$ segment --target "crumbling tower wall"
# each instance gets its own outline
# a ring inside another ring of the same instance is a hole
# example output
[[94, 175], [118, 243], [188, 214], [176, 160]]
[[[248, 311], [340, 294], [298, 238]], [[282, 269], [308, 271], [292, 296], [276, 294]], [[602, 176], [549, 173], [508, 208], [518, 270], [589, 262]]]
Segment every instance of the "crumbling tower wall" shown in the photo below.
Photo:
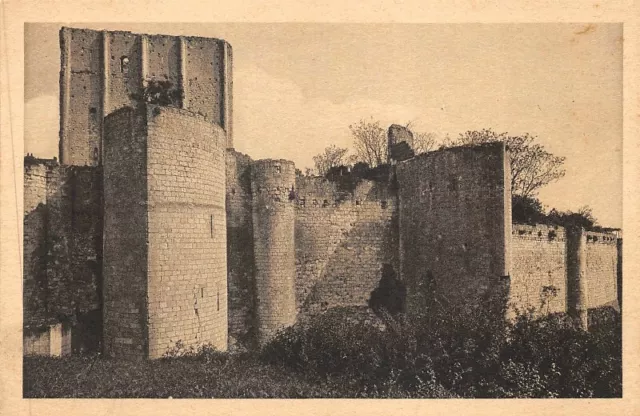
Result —
[[259, 342], [263, 343], [269, 340], [277, 330], [293, 324], [296, 318], [295, 279], [296, 274], [294, 237], [295, 233], [295, 203], [292, 195], [295, 183], [295, 166], [293, 162], [282, 160], [267, 160], [256, 161], [252, 167], [253, 224], [255, 271], [257, 333]]
[[60, 162], [69, 165], [98, 165], [102, 163], [103, 118], [116, 110], [145, 101], [145, 87], [152, 81], [167, 83], [170, 95], [175, 98], [171, 105], [200, 114], [223, 128], [227, 136], [227, 147], [232, 148], [232, 55], [231, 46], [223, 40], [207, 38], [160, 35], [147, 35], [116, 31], [99, 31], [64, 27], [60, 32], [61, 58], [60, 85]]

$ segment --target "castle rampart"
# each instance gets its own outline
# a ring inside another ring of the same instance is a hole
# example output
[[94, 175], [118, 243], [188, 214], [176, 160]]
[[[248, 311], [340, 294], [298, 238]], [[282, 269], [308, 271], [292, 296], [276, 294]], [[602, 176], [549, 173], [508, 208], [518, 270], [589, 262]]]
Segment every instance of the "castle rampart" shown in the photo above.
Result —
[[25, 351], [58, 354], [70, 353], [72, 343], [75, 349], [87, 348], [87, 338], [99, 339], [98, 334], [86, 334], [92, 328], [82, 328], [83, 321], [101, 308], [100, 292], [101, 286], [101, 209], [102, 199], [100, 170], [83, 167], [61, 166], [53, 161], [25, 161], [24, 214], [24, 307]]
[[398, 164], [397, 173], [399, 188], [401, 276], [407, 284], [407, 310], [417, 310], [424, 300], [425, 291], [432, 289], [445, 296], [453, 304], [470, 303], [475, 298], [502, 283], [508, 276], [509, 250], [506, 230], [510, 234], [511, 221], [505, 198], [510, 195], [508, 173], [504, 143], [495, 143], [482, 146], [453, 148], [424, 154]]
[[511, 302], [521, 309], [534, 308], [541, 313], [571, 312], [583, 326], [587, 327], [587, 310], [605, 306], [619, 308], [618, 283], [620, 239], [614, 234], [610, 233], [575, 230], [567, 230], [558, 226], [514, 224], [512, 246]]
[[[393, 195], [378, 191], [382, 184], [368, 180], [361, 180], [351, 192], [340, 191], [335, 183], [319, 177], [298, 177], [296, 181], [296, 226], [295, 239], [296, 261], [296, 296], [298, 312], [301, 317], [314, 315], [334, 307], [367, 306], [371, 293], [380, 283], [382, 265], [391, 264], [397, 272], [397, 207]], [[386, 189], [386, 182], [381, 186]]]
[[555, 226], [514, 224], [511, 238], [512, 250], [512, 265], [510, 290], [511, 294], [511, 301], [521, 309], [535, 308], [546, 313], [566, 312], [567, 302], [567, 240], [564, 228]]

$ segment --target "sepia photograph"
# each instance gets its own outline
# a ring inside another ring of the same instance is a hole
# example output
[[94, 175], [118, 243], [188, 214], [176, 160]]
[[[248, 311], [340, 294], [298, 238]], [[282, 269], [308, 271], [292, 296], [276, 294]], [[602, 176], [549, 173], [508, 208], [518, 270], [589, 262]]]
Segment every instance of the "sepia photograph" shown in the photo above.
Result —
[[403, 398], [407, 399], [532, 398], [622, 398], [623, 186], [623, 23], [143, 23], [24, 23], [24, 153], [22, 226], [22, 398]]

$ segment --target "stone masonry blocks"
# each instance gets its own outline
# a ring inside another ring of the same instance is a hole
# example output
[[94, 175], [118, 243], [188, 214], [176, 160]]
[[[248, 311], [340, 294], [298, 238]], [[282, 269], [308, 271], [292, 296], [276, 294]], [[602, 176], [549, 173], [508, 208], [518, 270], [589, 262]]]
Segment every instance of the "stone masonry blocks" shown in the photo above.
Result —
[[231, 46], [223, 40], [208, 38], [159, 35], [145, 35], [119, 31], [101, 31], [63, 27], [60, 32], [61, 60], [60, 83], [60, 157], [61, 163], [69, 165], [101, 165], [103, 156], [103, 117], [123, 107], [136, 106], [140, 101], [144, 88], [150, 80], [169, 81], [174, 89], [179, 89], [184, 97], [177, 106], [205, 116], [210, 121], [219, 125], [226, 131], [227, 141], [226, 147], [232, 148], [232, 55]]
[[295, 179], [295, 166], [293, 162], [282, 160], [267, 160], [256, 161], [252, 166], [253, 227], [255, 262], [255, 282], [257, 302], [256, 309], [258, 342], [262, 344], [266, 342], [281, 328], [292, 325], [296, 318], [295, 279], [295, 252], [294, 245], [295, 203], [291, 196], [294, 191]]
[[226, 138], [223, 130], [203, 117], [187, 111], [168, 107], [149, 106], [119, 110], [106, 118], [107, 133], [105, 144], [105, 261], [104, 325], [106, 350], [111, 355], [157, 358], [180, 342], [187, 347], [209, 344], [219, 350], [227, 349], [227, 290], [225, 184], [225, 157]]
[[461, 304], [472, 302], [477, 296], [502, 283], [503, 278], [508, 272], [508, 235], [512, 221], [507, 216], [505, 199], [510, 197], [506, 152], [503, 142], [480, 146], [452, 148], [420, 155], [397, 165], [397, 175], [399, 186], [400, 252], [401, 275], [407, 286], [408, 310], [419, 308], [426, 291], [433, 289], [454, 303]]
[[227, 347], [227, 251], [225, 197], [225, 133], [220, 127], [193, 113], [169, 107], [149, 107], [148, 114], [148, 252], [149, 358], [160, 357], [179, 341], [187, 347], [209, 344], [223, 352]]

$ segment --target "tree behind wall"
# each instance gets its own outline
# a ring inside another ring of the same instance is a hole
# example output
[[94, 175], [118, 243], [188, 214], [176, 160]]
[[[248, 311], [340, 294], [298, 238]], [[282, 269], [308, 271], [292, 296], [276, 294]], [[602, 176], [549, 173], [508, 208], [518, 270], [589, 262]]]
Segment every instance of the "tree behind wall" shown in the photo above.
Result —
[[362, 119], [357, 123], [349, 126], [353, 140], [355, 152], [355, 159], [359, 162], [363, 162], [373, 167], [386, 163], [387, 157], [387, 142], [386, 131], [380, 125], [380, 121], [366, 121]]
[[332, 145], [325, 148], [324, 152], [313, 157], [314, 164], [318, 175], [323, 176], [329, 172], [333, 168], [347, 164], [347, 159], [346, 155], [349, 149], [344, 148], [340, 148], [334, 145]]
[[542, 187], [561, 178], [566, 174], [562, 166], [566, 158], [556, 156], [547, 151], [544, 146], [535, 142], [535, 137], [527, 133], [520, 136], [510, 136], [506, 133], [497, 133], [489, 129], [484, 129], [479, 131], [470, 131], [460, 134], [458, 138], [445, 143], [443, 147], [460, 146], [468, 146], [501, 141], [505, 142], [509, 151], [511, 171], [511, 193], [525, 197], [531, 197], [537, 194], [538, 190]]

